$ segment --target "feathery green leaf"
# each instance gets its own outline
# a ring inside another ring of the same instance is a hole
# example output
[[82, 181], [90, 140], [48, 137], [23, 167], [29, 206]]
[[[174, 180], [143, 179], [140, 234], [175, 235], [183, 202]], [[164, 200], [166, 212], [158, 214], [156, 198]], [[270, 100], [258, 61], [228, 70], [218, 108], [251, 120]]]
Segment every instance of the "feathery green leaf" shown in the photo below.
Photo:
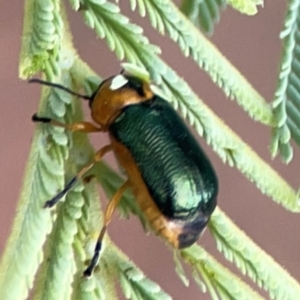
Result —
[[260, 295], [253, 290], [245, 283], [239, 278], [223, 266], [215, 259], [208, 253], [202, 248], [197, 245], [194, 245], [190, 247], [181, 251], [181, 254], [184, 260], [193, 268], [194, 272], [197, 272], [203, 279], [206, 285], [207, 289], [210, 294], [212, 299], [228, 299], [237, 300], [241, 299], [245, 300], [249, 299], [250, 300], [256, 299], [255, 300], [263, 299]]
[[19, 72], [21, 78], [25, 79], [39, 71], [49, 68], [48, 72], [58, 75], [57, 73], [58, 69], [55, 65], [60, 48], [61, 39], [64, 31], [64, 27], [60, 13], [60, 1], [56, 0], [26, 0], [25, 12], [25, 16], [22, 47]]
[[202, 29], [205, 33], [212, 34], [214, 28], [214, 24], [219, 22], [220, 18], [220, 12], [226, 5], [226, 0], [183, 0], [181, 4], [180, 9], [194, 24]]
[[289, 162], [292, 158], [293, 154], [292, 146], [290, 144], [291, 136], [295, 141], [300, 146], [300, 91], [300, 37], [299, 33], [300, 27], [300, 2], [294, 0], [289, 2], [288, 9], [286, 14], [284, 28], [280, 36], [283, 41], [283, 54], [277, 87], [274, 98], [273, 108], [275, 123], [273, 131], [271, 152], [274, 157], [279, 151], [282, 157], [285, 162]]
[[[42, 166], [40, 152], [42, 147], [32, 147], [23, 185], [23, 191], [21, 195], [17, 214], [11, 235], [8, 242], [1, 262], [0, 285], [0, 298], [9, 300], [22, 299], [27, 299], [28, 293], [33, 284], [34, 276], [43, 257], [42, 247], [47, 235], [51, 230], [52, 223], [50, 213], [41, 209], [45, 200], [47, 199], [49, 193], [56, 191], [61, 185], [61, 181], [57, 180], [49, 185], [46, 178], [41, 175], [39, 170]], [[35, 134], [33, 140], [33, 145], [41, 145], [45, 143], [41, 128]], [[63, 172], [60, 167], [59, 171]]]
[[[239, 72], [218, 50], [205, 36], [190, 23], [174, 4], [172, 1], [168, 0], [143, 0], [146, 4], [146, 10], [149, 16], [150, 21], [153, 27], [159, 30], [162, 34], [166, 31], [172, 40], [178, 43], [179, 47], [185, 56], [191, 56], [194, 61], [206, 72], [207, 72], [215, 84], [221, 88], [227, 96], [236, 100], [238, 104], [244, 108], [254, 120], [270, 125], [272, 124], [273, 120], [272, 112], [270, 107], [263, 98]], [[157, 24], [163, 24], [163, 30], [158, 28]]]
[[100, 38], [105, 38], [110, 49], [116, 53], [117, 57], [121, 60], [129, 56], [137, 64], [141, 64], [135, 53], [137, 53], [140, 46], [147, 46], [149, 51], [153, 53], [160, 53], [160, 48], [150, 44], [147, 38], [141, 34], [143, 30], [140, 27], [130, 23], [128, 18], [120, 13], [119, 7], [110, 2], [104, 1], [98, 3], [90, 0], [84, 0], [83, 3], [85, 7], [83, 14], [85, 20], [88, 26], [94, 29]]
[[209, 225], [209, 229], [216, 241], [218, 250], [222, 252], [227, 259], [232, 262], [241, 270], [242, 274], [249, 276], [254, 282], [268, 291], [272, 299], [283, 299], [296, 300], [300, 294], [300, 285], [291, 277], [289, 273], [285, 270], [260, 248], [247, 236], [217, 207], [211, 218]]
[[[86, 185], [78, 184], [56, 208], [58, 214], [42, 209], [43, 204], [63, 187], [65, 181], [92, 158], [93, 152], [85, 136], [69, 133], [62, 129], [38, 124], [34, 138], [23, 189], [13, 230], [0, 266], [0, 298], [17, 300], [26, 299], [33, 284], [34, 276], [38, 276], [33, 294], [34, 300], [45, 299], [100, 299], [113, 300], [117, 299], [114, 283], [115, 278], [119, 278], [125, 297], [133, 299], [172, 299], [158, 285], [150, 280], [119, 251], [106, 236], [99, 264], [92, 278], [88, 280], [81, 276], [87, 262], [92, 256], [95, 243], [102, 223], [99, 203], [93, 183]], [[109, 47], [118, 57], [148, 69], [153, 79], [162, 86], [167, 97], [182, 113], [200, 134], [204, 135], [207, 141], [223, 160], [238, 168], [264, 192], [294, 212], [300, 210], [297, 200], [299, 195], [233, 133], [202, 103], [188, 86], [172, 69], [156, 56], [160, 48], [150, 44], [147, 38], [143, 36], [141, 28], [129, 22], [128, 18], [121, 14], [117, 6], [105, 0], [70, 0], [73, 8], [83, 12], [85, 22], [96, 31], [101, 38], [105, 38]], [[58, 0], [26, 0], [26, 15], [19, 76], [25, 78], [38, 71], [43, 71], [47, 79], [53, 82], [62, 82], [65, 86], [80, 88], [84, 84], [90, 95], [98, 80], [77, 57], [71, 45], [64, 13]], [[132, 9], [139, 8], [141, 15], [148, 15], [154, 27], [162, 33], [166, 30], [173, 40], [177, 41], [184, 53], [192, 56], [229, 95], [237, 99], [250, 114], [262, 122], [272, 125], [272, 117], [269, 107], [250, 85], [184, 17], [169, 0], [131, 0]], [[242, 272], [247, 274], [277, 299], [291, 299], [300, 293], [298, 284], [269, 257], [245, 236], [217, 209], [209, 226], [220, 248], [228, 259], [234, 262]], [[201, 248], [194, 246], [181, 252], [185, 260], [193, 266], [193, 276], [202, 290], [207, 288], [213, 299], [260, 299], [259, 295], [226, 270]], [[81, 118], [79, 103], [63, 91], [44, 88], [39, 112], [43, 115], [69, 123]], [[288, 153], [289, 130], [299, 132], [298, 116], [300, 103], [293, 101], [275, 111], [277, 123], [281, 125], [287, 120], [278, 135], [282, 145], [281, 151]], [[123, 180], [104, 164], [99, 164], [97, 177], [102, 183], [107, 194], [112, 195]], [[132, 212], [141, 219], [145, 228], [149, 225], [129, 194], [125, 194], [120, 207], [126, 217]], [[297, 47], [295, 47], [294, 75], [290, 78], [294, 88], [287, 90], [288, 97], [295, 99], [298, 92], [297, 63]], [[204, 0], [210, 18], [205, 19], [208, 29], [211, 25], [209, 21], [216, 16], [215, 4], [221, 0]], [[232, 2], [244, 5], [262, 3], [258, 0]], [[294, 20], [291, 16], [291, 28], [286, 24], [288, 33], [293, 32]], [[43, 250], [43, 245], [52, 227], [52, 231]], [[177, 271], [184, 277], [183, 270], [177, 265]], [[264, 168], [264, 175], [259, 171]]]
[[189, 279], [187, 277], [183, 267], [181, 263], [180, 258], [178, 254], [179, 254], [177, 250], [174, 250], [174, 254], [173, 257], [175, 265], [175, 270], [177, 274], [185, 286], [189, 286]]
[[146, 277], [123, 253], [114, 246], [113, 247], [109, 246], [110, 250], [107, 251], [107, 255], [105, 259], [107, 259], [107, 264], [109, 264], [113, 271], [114, 275], [118, 278], [124, 295], [126, 299], [149, 300], [171, 300], [172, 298], [160, 288], [160, 286]]
[[44, 254], [45, 258], [37, 275], [37, 280], [33, 297], [34, 300], [46, 299], [50, 300], [53, 299], [69, 299], [72, 292], [72, 287], [73, 277], [76, 271], [73, 247], [74, 238], [77, 232], [77, 220], [82, 216], [81, 209], [84, 204], [81, 193], [83, 189], [83, 186], [78, 186], [67, 194], [65, 202], [60, 204], [57, 208], [57, 218], [54, 224], [54, 227], [50, 235], [47, 240]]
[[[19, 201], [18, 214], [15, 220], [11, 235], [1, 262], [0, 293], [0, 299], [27, 299], [28, 291], [32, 287], [35, 274], [43, 256], [42, 247], [47, 235], [51, 229], [52, 223], [50, 212], [42, 209], [44, 202], [58, 190], [62, 188], [63, 182], [64, 166], [63, 161], [68, 155], [67, 143], [68, 136], [60, 130], [47, 128], [40, 126], [34, 136], [21, 196]], [[57, 69], [55, 66], [59, 59], [57, 53], [61, 46], [62, 22], [59, 16], [60, 9], [57, 1], [35, 1], [27, 0], [25, 9], [24, 34], [20, 66], [20, 76], [24, 78], [42, 68], [54, 75]], [[41, 101], [40, 110], [44, 112], [48, 111], [49, 116], [56, 116], [56, 110], [52, 109], [50, 96], [44, 90]], [[57, 110], [60, 115], [64, 110], [63, 105]]]

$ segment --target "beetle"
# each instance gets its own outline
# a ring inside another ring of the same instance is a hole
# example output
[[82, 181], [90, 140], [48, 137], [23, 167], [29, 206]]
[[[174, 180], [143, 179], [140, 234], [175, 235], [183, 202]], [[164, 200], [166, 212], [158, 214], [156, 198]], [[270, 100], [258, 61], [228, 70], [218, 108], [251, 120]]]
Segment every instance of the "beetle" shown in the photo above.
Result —
[[195, 243], [208, 223], [210, 217], [216, 207], [218, 190], [218, 179], [210, 161], [182, 119], [173, 107], [162, 97], [157, 94], [151, 84], [143, 78], [123, 70], [120, 74], [110, 77], [102, 82], [94, 93], [90, 96], [78, 94], [61, 85], [37, 79], [29, 80], [35, 82], [62, 89], [72, 94], [88, 100], [92, 118], [96, 125], [89, 122], [81, 122], [69, 124], [65, 124], [53, 119], [34, 114], [32, 118], [33, 122], [40, 122], [62, 127], [68, 130], [88, 133], [93, 132], [107, 132], [110, 139], [110, 144], [106, 145], [95, 153], [94, 161], [85, 167], [54, 197], [45, 203], [45, 207], [53, 207], [95, 163], [100, 161], [107, 152], [113, 151], [118, 161], [127, 175], [127, 180], [118, 189], [106, 208], [104, 216], [104, 223], [96, 244], [93, 257], [88, 267], [84, 272], [84, 276], [90, 276], [98, 262], [103, 238], [113, 213], [122, 197], [125, 190], [131, 188], [138, 205], [155, 233], [163, 238], [176, 249], [188, 247]]

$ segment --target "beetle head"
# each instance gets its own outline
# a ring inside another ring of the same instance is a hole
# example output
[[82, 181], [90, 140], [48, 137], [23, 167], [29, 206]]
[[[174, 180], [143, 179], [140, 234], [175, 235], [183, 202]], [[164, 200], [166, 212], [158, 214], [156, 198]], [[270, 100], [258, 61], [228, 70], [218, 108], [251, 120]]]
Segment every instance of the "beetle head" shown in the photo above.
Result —
[[121, 74], [114, 76], [107, 79], [102, 82], [97, 90], [91, 98], [90, 105], [92, 112], [92, 117], [95, 122], [99, 124], [105, 132], [111, 124], [121, 112], [123, 108], [127, 106], [144, 102], [151, 99], [154, 95], [148, 82], [134, 76], [125, 74]]

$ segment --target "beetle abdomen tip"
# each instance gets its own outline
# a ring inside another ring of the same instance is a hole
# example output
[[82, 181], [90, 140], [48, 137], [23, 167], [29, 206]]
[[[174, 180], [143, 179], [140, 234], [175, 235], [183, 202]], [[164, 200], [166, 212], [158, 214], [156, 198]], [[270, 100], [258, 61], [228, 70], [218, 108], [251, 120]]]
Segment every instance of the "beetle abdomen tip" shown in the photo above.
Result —
[[195, 243], [198, 239], [205, 228], [209, 220], [209, 217], [201, 214], [202, 215], [198, 215], [198, 217], [191, 222], [187, 223], [183, 228], [181, 233], [178, 236], [178, 248], [180, 249], [188, 247]]

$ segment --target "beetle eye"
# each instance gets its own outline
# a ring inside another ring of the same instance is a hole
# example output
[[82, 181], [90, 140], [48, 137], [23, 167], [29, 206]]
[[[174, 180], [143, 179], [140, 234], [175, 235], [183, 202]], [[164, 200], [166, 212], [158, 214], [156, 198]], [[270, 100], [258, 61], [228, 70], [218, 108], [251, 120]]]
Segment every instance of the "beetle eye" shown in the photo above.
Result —
[[140, 80], [136, 78], [131, 77], [127, 79], [129, 80], [128, 81], [127, 86], [132, 89], [136, 91], [137, 92], [139, 96], [144, 97], [145, 95], [143, 87], [143, 82]]

